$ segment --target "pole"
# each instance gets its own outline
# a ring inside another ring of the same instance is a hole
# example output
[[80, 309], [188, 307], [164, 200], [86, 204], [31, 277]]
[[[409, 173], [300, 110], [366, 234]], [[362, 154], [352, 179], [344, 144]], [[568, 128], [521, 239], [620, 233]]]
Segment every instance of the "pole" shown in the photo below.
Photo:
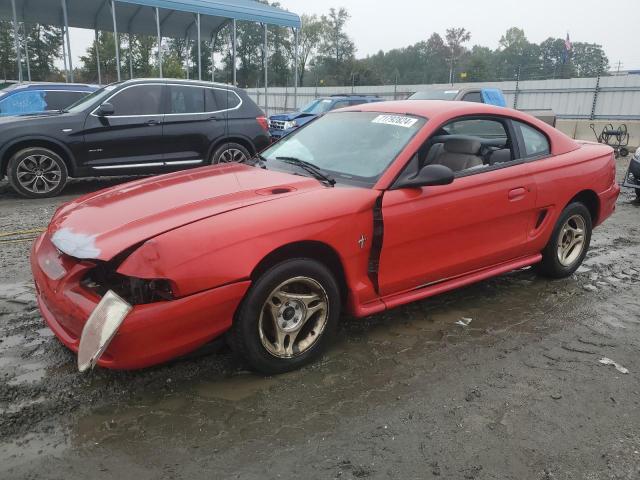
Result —
[[155, 10], [156, 26], [157, 33], [158, 55], [159, 74], [160, 78], [163, 78], [162, 61], [162, 52], [161, 39], [162, 41], [161, 33], [159, 15], [159, 10], [156, 6]]
[[27, 70], [27, 76], [29, 83], [31, 80], [30, 62], [29, 58], [28, 39], [28, 37], [27, 27], [26, 23], [23, 23], [24, 38], [25, 44], [25, 55]]
[[65, 75], [65, 80], [68, 84], [69, 80], [69, 74], [67, 60], [66, 47], [66, 43], [64, 39], [64, 35], [63, 33], [62, 42], [62, 47], [63, 59]]
[[130, 32], [129, 32], [127, 37], [128, 39], [129, 46], [128, 51], [129, 57], [129, 61], [130, 79], [133, 79], [133, 58], [132, 53], [133, 55], [132, 48], [132, 39], [131, 41], [132, 36]]
[[97, 29], [98, 28], [95, 28], [94, 33], [95, 40], [94, 41], [94, 46], [96, 54], [97, 73], [98, 77], [98, 84], [100, 85], [102, 84], [101, 77], [100, 53], [99, 37], [99, 33]]
[[299, 40], [299, 29], [296, 28], [294, 31], [294, 39], [295, 43], [294, 52], [294, 72], [295, 76], [294, 85], [294, 110], [297, 111], [297, 105], [298, 85], [299, 79], [298, 80], [299, 71], [298, 73]]
[[120, 61], [119, 45], [119, 41], [117, 28], [116, 13], [115, 0], [111, 0], [111, 5], [113, 25], [114, 38], [115, 48], [116, 61], [117, 77], [118, 82], [122, 81], [121, 80]]
[[217, 31], [213, 33], [212, 32], [211, 41], [211, 82], [215, 82], [215, 60], [214, 56], [216, 39], [217, 35]]
[[233, 19], [232, 30], [232, 83], [235, 87], [237, 82], [236, 75], [236, 46], [237, 42], [236, 23], [236, 19]]
[[65, 26], [65, 30], [67, 53], [68, 58], [69, 74], [70, 82], [74, 82], [74, 75], [72, 57], [70, 43], [69, 31], [67, 9], [66, 0], [61, 0], [62, 4], [63, 16]]
[[18, 78], [19, 82], [23, 82], [21, 63], [21, 54], [20, 47], [18, 26], [17, 17], [16, 11], [15, 0], [11, 0], [12, 5], [13, 19], [14, 42], [16, 53], [16, 59], [18, 74]]
[[198, 78], [201, 82], [202, 78], [202, 72], [201, 45], [201, 30], [200, 13], [198, 13], [197, 16], [197, 38], [198, 44], [197, 48], [198, 60]]
[[267, 38], [268, 32], [267, 25], [265, 22], [264, 27], [264, 46], [263, 44], [264, 54], [263, 56], [264, 60], [264, 82], [265, 104], [265, 114], [268, 118], [269, 113], [268, 112], [268, 57], [267, 42]]

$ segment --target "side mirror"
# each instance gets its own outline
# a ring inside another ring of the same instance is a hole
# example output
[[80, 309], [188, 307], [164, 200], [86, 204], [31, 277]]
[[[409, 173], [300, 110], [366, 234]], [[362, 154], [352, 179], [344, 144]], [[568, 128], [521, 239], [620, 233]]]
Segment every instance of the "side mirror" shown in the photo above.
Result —
[[454, 172], [450, 168], [443, 165], [425, 165], [415, 176], [403, 179], [395, 188], [418, 188], [426, 186], [431, 186], [451, 184], [454, 180]]
[[113, 115], [115, 112], [114, 106], [110, 103], [106, 102], [100, 105], [97, 112], [99, 116], [106, 116]]

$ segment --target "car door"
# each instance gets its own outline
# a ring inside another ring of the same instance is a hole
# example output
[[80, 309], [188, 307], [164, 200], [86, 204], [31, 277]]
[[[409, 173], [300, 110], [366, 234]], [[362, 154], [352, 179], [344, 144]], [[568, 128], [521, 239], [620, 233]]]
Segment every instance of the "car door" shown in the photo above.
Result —
[[226, 130], [225, 115], [219, 112], [224, 108], [219, 108], [216, 102], [216, 94], [215, 89], [194, 85], [168, 84], [166, 100], [167, 104], [163, 128], [163, 141], [165, 145], [164, 159], [168, 164], [182, 165], [203, 163], [208, 161], [210, 147], [215, 140], [223, 136]]
[[86, 118], [84, 132], [84, 164], [96, 170], [111, 172], [119, 170], [127, 171], [161, 166], [164, 149], [162, 140], [163, 102], [164, 85], [159, 84], [139, 84], [126, 86], [118, 90], [104, 101], [114, 106], [113, 115], [101, 116], [96, 108]]
[[[531, 176], [528, 164], [520, 158], [517, 146], [512, 140], [513, 130], [509, 121], [499, 118], [487, 117], [457, 120], [443, 127], [444, 132], [460, 137], [464, 131], [489, 142], [496, 142], [499, 135], [506, 136], [509, 153], [500, 157], [502, 161], [493, 165], [482, 163], [466, 170], [457, 171], [453, 183], [448, 185], [407, 189], [392, 189], [384, 193], [382, 207], [384, 234], [379, 270], [379, 285], [382, 296], [436, 283], [521, 257], [527, 241], [527, 226], [535, 210], [536, 186]], [[436, 158], [429, 158], [428, 152], [424, 156], [428, 163], [438, 163]], [[430, 148], [438, 148], [436, 143]]]

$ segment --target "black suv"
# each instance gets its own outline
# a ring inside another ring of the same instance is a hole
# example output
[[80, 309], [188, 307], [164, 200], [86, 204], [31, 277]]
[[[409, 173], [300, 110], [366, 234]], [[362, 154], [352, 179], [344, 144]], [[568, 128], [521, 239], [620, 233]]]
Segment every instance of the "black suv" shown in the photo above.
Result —
[[97, 176], [163, 173], [202, 165], [244, 160], [260, 151], [269, 144], [268, 125], [263, 113], [243, 90], [221, 84], [180, 80], [149, 79], [128, 81], [105, 86], [61, 112], [0, 118], [0, 179], [6, 174], [12, 187], [23, 196], [34, 198], [55, 196], [63, 189], [68, 177], [93, 177]]

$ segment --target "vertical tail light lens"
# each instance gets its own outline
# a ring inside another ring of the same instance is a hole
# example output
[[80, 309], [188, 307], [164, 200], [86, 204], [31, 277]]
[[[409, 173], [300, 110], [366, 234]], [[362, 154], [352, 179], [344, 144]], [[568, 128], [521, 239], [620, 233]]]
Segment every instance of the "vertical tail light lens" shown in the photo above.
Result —
[[258, 116], [260, 117], [256, 117], [256, 120], [261, 127], [265, 132], [268, 132], [269, 128], [268, 121], [266, 117], [264, 116]]

